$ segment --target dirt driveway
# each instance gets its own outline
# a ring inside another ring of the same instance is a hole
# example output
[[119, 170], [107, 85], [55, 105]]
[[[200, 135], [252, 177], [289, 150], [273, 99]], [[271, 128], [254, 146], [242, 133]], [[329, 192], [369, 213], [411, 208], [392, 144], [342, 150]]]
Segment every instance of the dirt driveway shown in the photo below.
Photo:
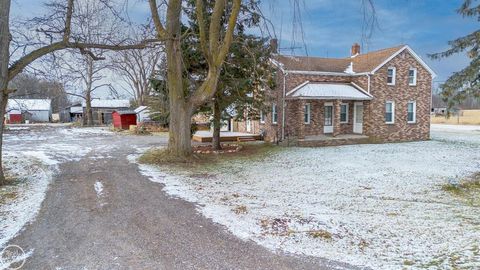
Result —
[[[30, 224], [16, 237], [9, 242], [32, 252], [23, 269], [339, 269], [355, 269], [347, 265], [311, 257], [301, 257], [273, 253], [250, 241], [243, 241], [226, 232], [225, 228], [201, 216], [193, 204], [170, 197], [162, 190], [163, 185], [152, 182], [138, 172], [137, 165], [128, 162], [127, 157], [139, 148], [166, 145], [167, 137], [147, 136], [129, 136], [69, 129], [65, 127], [42, 126], [12, 131], [6, 137], [7, 150], [23, 151], [40, 149], [53, 158], [63, 160], [58, 166], [58, 171], [53, 178], [35, 221]], [[68, 152], [79, 152], [82, 148], [86, 154], [79, 158], [66, 159], [64, 154]]]

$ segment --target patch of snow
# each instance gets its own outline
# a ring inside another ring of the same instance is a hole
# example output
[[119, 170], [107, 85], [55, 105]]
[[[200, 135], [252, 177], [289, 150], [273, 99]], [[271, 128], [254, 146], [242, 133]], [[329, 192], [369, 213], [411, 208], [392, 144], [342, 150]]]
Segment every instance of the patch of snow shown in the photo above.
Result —
[[104, 189], [103, 185], [100, 181], [96, 181], [94, 185], [94, 188], [97, 195], [97, 197], [99, 197], [103, 196], [103, 189]]
[[[40, 208], [41, 204], [45, 197], [46, 190], [56, 168], [56, 163], [40, 154], [36, 153], [33, 155], [24, 155], [16, 152], [4, 151], [4, 164], [7, 174], [16, 176], [21, 181], [15, 188], [8, 186], [2, 188], [1, 193], [11, 193], [15, 199], [7, 200], [0, 206], [0, 247], [4, 247], [7, 242], [18, 234], [26, 223], [33, 221]], [[11, 192], [5, 190], [10, 187]], [[41, 162], [47, 161], [48, 163]]]
[[30, 127], [22, 126], [7, 126], [7, 130], [28, 130], [29, 128]]
[[[154, 181], [165, 185], [164, 190], [171, 195], [196, 203], [200, 212], [207, 217], [225, 226], [234, 234], [244, 239], [250, 239], [270, 249], [343, 261], [355, 265], [383, 269], [450, 269], [453, 262], [458, 269], [469, 269], [480, 268], [479, 241], [480, 208], [468, 204], [442, 190], [442, 185], [480, 171], [480, 136], [474, 129], [460, 128], [450, 133], [432, 126], [432, 141], [317, 148], [286, 148], [262, 158], [228, 161], [216, 166], [206, 166], [195, 173], [139, 164], [140, 172]], [[331, 239], [312, 236], [311, 232], [325, 231], [331, 234]], [[234, 212], [239, 206], [246, 211]]]

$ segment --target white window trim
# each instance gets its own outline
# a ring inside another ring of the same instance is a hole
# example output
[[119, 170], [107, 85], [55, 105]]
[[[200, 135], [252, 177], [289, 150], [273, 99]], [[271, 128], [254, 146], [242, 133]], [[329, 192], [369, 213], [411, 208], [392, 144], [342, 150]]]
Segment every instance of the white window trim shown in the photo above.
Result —
[[[344, 105], [346, 106], [346, 121], [340, 121], [341, 124], [344, 124], [349, 122], [349, 104], [347, 103], [341, 103], [341, 106]], [[341, 109], [340, 107], [340, 112], [339, 112], [341, 116]]]
[[265, 123], [265, 115], [263, 111], [260, 111], [260, 123], [263, 124]]
[[[407, 123], [412, 124], [416, 123], [416, 101], [409, 101], [407, 104]], [[413, 121], [408, 121], [408, 104], [411, 104], [409, 103], [413, 103]]]
[[410, 75], [408, 74], [409, 75], [408, 78], [409, 82], [408, 80], [409, 86], [416, 86], [417, 84], [417, 69], [415, 68], [411, 68], [410, 67], [409, 72], [412, 70], [414, 71], [413, 82], [414, 83], [410, 83]]
[[[307, 107], [309, 109], [306, 112], [308, 116], [307, 119], [307, 121], [304, 121], [304, 124], [310, 124], [311, 122], [311, 107], [310, 103], [306, 103], [304, 107], [304, 111]], [[305, 110], [304, 112], [304, 117], [305, 115]]]
[[393, 101], [386, 101], [385, 106], [385, 114], [386, 112], [386, 104], [392, 104], [392, 121], [387, 121], [384, 123], [389, 124], [394, 124], [395, 122], [395, 102]]
[[[394, 67], [388, 67], [387, 72], [387, 85], [395, 85], [396, 81], [396, 68]], [[392, 82], [390, 83], [388, 83], [388, 70], [391, 70], [389, 69], [393, 70], [392, 77]]]
[[[273, 103], [272, 106], [272, 124], [278, 124], [278, 118], [277, 107], [275, 103]], [[277, 121], [275, 121], [275, 115], [277, 115]]]

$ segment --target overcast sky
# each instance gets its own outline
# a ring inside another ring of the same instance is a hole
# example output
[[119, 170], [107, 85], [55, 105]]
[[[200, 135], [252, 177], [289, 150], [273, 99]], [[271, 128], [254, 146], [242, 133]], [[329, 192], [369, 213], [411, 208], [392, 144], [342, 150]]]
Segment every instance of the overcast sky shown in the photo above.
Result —
[[[300, 8], [304, 39], [300, 38], [301, 31], [294, 31], [294, 22], [292, 14], [291, 0], [263, 0], [262, 8], [265, 15], [271, 20], [276, 35], [280, 40], [281, 52], [286, 54], [305, 55], [325, 57], [349, 57], [350, 47], [355, 41], [362, 44], [362, 52], [366, 52], [407, 43], [440, 75], [434, 80], [441, 83], [453, 72], [461, 69], [467, 65], [468, 59], [463, 55], [455, 56], [445, 60], [435, 61], [428, 59], [427, 54], [442, 51], [448, 48], [447, 42], [479, 29], [479, 22], [471, 18], [464, 18], [457, 14], [456, 10], [464, 0], [374, 0], [375, 5], [377, 22], [372, 34], [368, 39], [362, 38], [366, 33], [362, 30], [364, 23], [361, 0], [304, 0], [305, 5]], [[27, 16], [40, 10], [40, 0], [13, 0], [12, 7], [12, 15], [16, 16], [20, 14]], [[132, 18], [143, 22], [149, 15], [148, 5], [145, 1], [137, 0], [130, 0], [130, 11]], [[294, 38], [292, 32], [296, 32]], [[291, 46], [295, 47], [292, 52]]]

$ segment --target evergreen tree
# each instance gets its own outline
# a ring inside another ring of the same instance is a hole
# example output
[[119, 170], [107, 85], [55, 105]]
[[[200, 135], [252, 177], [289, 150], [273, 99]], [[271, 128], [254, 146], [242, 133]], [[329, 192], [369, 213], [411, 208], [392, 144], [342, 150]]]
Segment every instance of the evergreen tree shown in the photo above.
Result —
[[[450, 48], [446, 51], [436, 54], [430, 55], [431, 58], [436, 59], [444, 58], [456, 54], [463, 52], [467, 52], [468, 57], [471, 59], [469, 66], [460, 71], [454, 73], [445, 83], [440, 86], [442, 97], [450, 109], [457, 104], [461, 103], [469, 97], [480, 98], [480, 30], [476, 30], [476, 31], [465, 36], [449, 42]], [[464, 0], [462, 6], [458, 9], [458, 13], [464, 17], [472, 17], [480, 21], [480, 3], [476, 0]]]

